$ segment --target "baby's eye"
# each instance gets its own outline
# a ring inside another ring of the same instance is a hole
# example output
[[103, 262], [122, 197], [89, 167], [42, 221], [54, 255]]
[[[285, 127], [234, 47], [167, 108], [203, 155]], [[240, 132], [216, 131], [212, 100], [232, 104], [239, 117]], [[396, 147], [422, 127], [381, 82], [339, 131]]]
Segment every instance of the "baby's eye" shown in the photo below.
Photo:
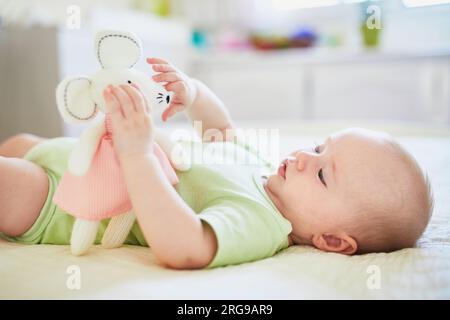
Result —
[[325, 188], [327, 185], [323, 176], [323, 171], [321, 168], [318, 172], [319, 179], [321, 180], [322, 184], [324, 184]]

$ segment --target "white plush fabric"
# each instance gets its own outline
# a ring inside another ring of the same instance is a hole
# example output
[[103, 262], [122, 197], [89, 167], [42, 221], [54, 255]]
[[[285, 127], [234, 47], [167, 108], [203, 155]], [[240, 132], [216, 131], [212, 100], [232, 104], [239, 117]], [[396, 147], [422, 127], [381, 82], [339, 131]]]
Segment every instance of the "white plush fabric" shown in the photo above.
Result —
[[[271, 258], [252, 263], [210, 270], [190, 271], [176, 271], [160, 268], [149, 248], [127, 246], [111, 250], [95, 248], [85, 257], [72, 257], [68, 246], [54, 246], [48, 245], [28, 246], [0, 241], [0, 299], [17, 298], [64, 298], [93, 298], [108, 299], [112, 298], [189, 299], [215, 299], [220, 298], [229, 299], [252, 298], [256, 299], [351, 298], [373, 299], [388, 298], [400, 299], [407, 298], [429, 298], [450, 299], [450, 137], [407, 137], [399, 140], [418, 158], [421, 165], [426, 168], [432, 180], [436, 200], [434, 216], [426, 233], [419, 243], [419, 248], [408, 249], [388, 254], [373, 254], [349, 257], [341, 255], [324, 253], [308, 247], [291, 247]], [[81, 290], [69, 290], [65, 284], [69, 276], [66, 272], [70, 265], [79, 265], [81, 273]], [[293, 135], [282, 136], [282, 151], [286, 151], [305, 142], [314, 142], [315, 136], [299, 139]], [[381, 276], [380, 289], [368, 289], [367, 282], [370, 276], [370, 266], [378, 266]]]

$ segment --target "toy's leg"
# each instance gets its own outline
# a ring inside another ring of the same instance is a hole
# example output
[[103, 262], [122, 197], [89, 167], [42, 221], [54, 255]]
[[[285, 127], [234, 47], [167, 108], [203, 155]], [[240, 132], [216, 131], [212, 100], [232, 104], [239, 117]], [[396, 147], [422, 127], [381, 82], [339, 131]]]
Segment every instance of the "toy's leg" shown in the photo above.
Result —
[[106, 229], [102, 239], [102, 245], [106, 248], [115, 248], [119, 247], [123, 244], [127, 237], [133, 225], [136, 218], [133, 212], [130, 211], [123, 214], [113, 217], [110, 221]]
[[177, 143], [173, 142], [170, 138], [158, 132], [156, 132], [155, 136], [155, 140], [167, 156], [172, 165], [176, 170], [181, 171], [186, 171], [190, 169], [191, 165], [190, 157], [189, 156], [182, 146]]
[[99, 224], [99, 221], [92, 221], [80, 219], [76, 219], [73, 228], [71, 238], [71, 248], [72, 254], [77, 255], [82, 255], [87, 252], [87, 250], [91, 247], [95, 240]]

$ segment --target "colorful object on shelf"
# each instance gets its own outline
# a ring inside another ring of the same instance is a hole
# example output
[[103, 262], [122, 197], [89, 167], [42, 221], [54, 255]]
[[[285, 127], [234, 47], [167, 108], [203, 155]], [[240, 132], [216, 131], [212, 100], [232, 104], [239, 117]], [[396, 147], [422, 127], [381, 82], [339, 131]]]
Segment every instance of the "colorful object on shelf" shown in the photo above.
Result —
[[152, 0], [153, 2], [153, 12], [157, 15], [165, 17], [170, 15], [171, 13], [171, 11], [170, 0]]
[[315, 44], [317, 39], [317, 35], [312, 29], [308, 28], [300, 28], [291, 35], [276, 35], [258, 33], [250, 35], [250, 42], [256, 49], [263, 50], [283, 49], [292, 48], [306, 48], [311, 47]]
[[191, 42], [194, 47], [198, 49], [203, 49], [207, 47], [208, 47], [208, 37], [206, 32], [198, 29], [194, 29], [191, 34]]
[[320, 44], [326, 47], [339, 47], [345, 44], [345, 36], [342, 35], [337, 33], [333, 33], [335, 34], [325, 34], [321, 35], [319, 40], [318, 41]]
[[309, 28], [301, 28], [290, 37], [291, 45], [293, 47], [302, 48], [306, 47], [310, 47], [316, 43], [317, 37], [316, 33], [311, 29]]
[[257, 49], [263, 50], [284, 49], [289, 48], [289, 38], [285, 36], [275, 35], [274, 35], [252, 34], [254, 35], [250, 35], [250, 43]]
[[363, 41], [364, 46], [368, 48], [374, 48], [378, 47], [380, 38], [381, 29], [369, 29], [364, 21], [361, 26], [361, 33]]
[[251, 46], [248, 41], [246, 35], [241, 32], [229, 30], [228, 31], [224, 31], [218, 34], [216, 44], [218, 48], [229, 51], [234, 50], [238, 50], [247, 49]]
[[376, 5], [369, 3], [360, 3], [361, 13], [361, 19], [360, 30], [362, 38], [362, 42], [365, 47], [370, 48], [375, 48], [379, 46], [380, 38], [382, 26], [381, 3]]
[[170, 0], [133, 0], [131, 4], [135, 9], [152, 13], [159, 16], [166, 17], [170, 15], [171, 11]]

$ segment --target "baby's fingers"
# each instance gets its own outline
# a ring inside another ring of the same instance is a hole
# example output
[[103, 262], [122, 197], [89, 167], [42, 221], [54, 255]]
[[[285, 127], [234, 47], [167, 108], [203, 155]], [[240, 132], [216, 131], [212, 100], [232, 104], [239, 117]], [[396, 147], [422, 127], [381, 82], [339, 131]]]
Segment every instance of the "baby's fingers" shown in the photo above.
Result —
[[106, 111], [110, 116], [113, 128], [115, 129], [120, 127], [124, 119], [124, 116], [122, 110], [120, 106], [120, 103], [115, 96], [114, 96], [109, 88], [108, 88], [103, 91], [103, 96], [105, 101]]
[[154, 81], [159, 82], [173, 82], [182, 80], [181, 76], [178, 73], [174, 72], [169, 72], [167, 73], [162, 73], [155, 75], [152, 77]]
[[133, 83], [129, 85], [133, 87], [138, 91], [139, 91], [139, 92], [143, 99], [145, 107], [145, 111], [146, 113], [150, 113], [150, 110], [146, 96], [144, 95], [140, 89], [136, 84]]
[[184, 106], [179, 104], [177, 105], [176, 104], [169, 106], [162, 114], [162, 120], [165, 121], [170, 117], [174, 115], [176, 113], [184, 109]]
[[146, 59], [147, 63], [152, 64], [170, 64], [169, 62], [165, 60], [160, 58], [156, 58], [152, 57], [153, 58], [148, 58]]
[[174, 72], [176, 71], [174, 67], [168, 64], [154, 64], [153, 63], [152, 68], [155, 72]]
[[186, 97], [187, 90], [187, 86], [184, 81], [174, 81], [176, 82], [171, 82], [167, 84], [164, 86], [167, 91], [171, 91], [176, 93], [181, 99], [185, 99]]
[[123, 89], [118, 86], [109, 86], [113, 95], [114, 95], [119, 102], [124, 116], [126, 118], [131, 117], [134, 112], [135, 111], [133, 102], [130, 97]]
[[120, 86], [130, 97], [133, 102], [134, 106], [135, 109], [137, 113], [143, 113], [145, 109], [145, 103], [144, 98], [137, 88], [132, 86], [126, 85], [120, 85]]
[[114, 114], [122, 115], [122, 114], [119, 101], [118, 101], [112, 93], [109, 87], [103, 91], [103, 96], [105, 101], [106, 109], [107, 113]]

